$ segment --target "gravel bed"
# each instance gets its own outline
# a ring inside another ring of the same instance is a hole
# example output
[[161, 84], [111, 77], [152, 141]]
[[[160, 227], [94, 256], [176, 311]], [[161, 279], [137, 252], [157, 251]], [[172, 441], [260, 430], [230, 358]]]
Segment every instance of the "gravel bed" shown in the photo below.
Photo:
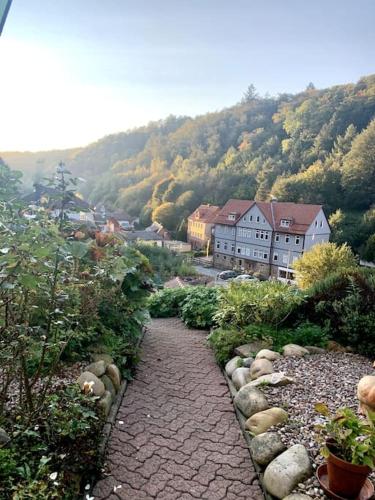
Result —
[[[299, 443], [304, 445], [309, 452], [313, 462], [314, 469], [325, 460], [319, 455], [319, 445], [316, 441], [315, 434], [315, 425], [322, 422], [322, 417], [315, 411], [314, 406], [317, 402], [325, 403], [333, 413], [339, 408], [345, 406], [357, 411], [358, 407], [358, 401], [356, 397], [356, 389], [358, 382], [364, 375], [375, 374], [375, 371], [370, 360], [357, 354], [328, 352], [324, 354], [315, 354], [302, 358], [283, 357], [273, 362], [275, 372], [283, 371], [295, 379], [297, 383], [277, 388], [266, 386], [262, 387], [270, 405], [284, 408], [288, 412], [289, 418], [287, 423], [274, 428], [288, 447]], [[297, 487], [295, 492], [304, 493], [316, 499], [326, 498], [315, 476]], [[370, 478], [375, 482], [375, 475]]]

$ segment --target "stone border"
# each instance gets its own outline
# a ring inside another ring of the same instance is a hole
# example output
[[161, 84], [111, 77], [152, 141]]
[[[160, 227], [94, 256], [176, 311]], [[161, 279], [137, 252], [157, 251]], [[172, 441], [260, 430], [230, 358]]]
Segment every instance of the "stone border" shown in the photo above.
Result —
[[249, 453], [253, 464], [257, 474], [264, 497], [267, 500], [274, 500], [274, 497], [269, 494], [265, 488], [263, 484], [263, 471], [257, 462], [253, 459], [251, 450], [250, 445], [252, 439], [249, 432], [246, 430], [245, 426], [246, 418], [237, 407], [234, 403], [234, 399], [238, 391], [234, 387], [233, 383], [226, 373], [224, 369], [221, 369], [222, 372], [228, 386], [230, 393], [233, 405], [236, 415], [238, 421], [243, 435], [247, 444]]
[[[105, 420], [105, 422], [101, 432], [101, 437], [98, 448], [98, 463], [101, 464], [104, 460], [107, 447], [113, 426], [114, 426], [118, 411], [125, 395], [129, 382], [125, 379], [121, 384], [109, 413]], [[90, 484], [90, 488], [83, 493], [83, 500], [86, 500], [88, 496], [91, 498], [94, 487], [96, 483], [97, 476], [92, 476], [88, 484]], [[146, 326], [143, 326], [141, 334], [135, 346], [139, 348], [148, 330]]]

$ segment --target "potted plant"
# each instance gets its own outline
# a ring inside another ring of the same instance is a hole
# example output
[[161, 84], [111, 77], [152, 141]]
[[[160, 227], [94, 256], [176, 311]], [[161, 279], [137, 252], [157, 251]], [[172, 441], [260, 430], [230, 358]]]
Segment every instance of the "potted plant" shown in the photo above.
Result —
[[328, 420], [322, 425], [318, 426], [320, 436], [324, 438], [324, 444], [320, 452], [327, 460], [327, 466], [329, 489], [334, 493], [346, 498], [356, 498], [360, 492], [369, 474], [374, 467], [375, 461], [375, 414], [368, 414], [367, 418], [359, 417], [349, 408], [343, 408], [337, 411], [336, 415], [332, 416], [329, 411], [327, 406], [323, 404], [317, 404], [314, 408]]

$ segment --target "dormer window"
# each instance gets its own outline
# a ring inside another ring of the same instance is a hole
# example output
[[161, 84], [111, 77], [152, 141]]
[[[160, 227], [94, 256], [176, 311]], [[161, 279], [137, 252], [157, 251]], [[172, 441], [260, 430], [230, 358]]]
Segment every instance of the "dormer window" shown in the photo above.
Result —
[[234, 221], [236, 218], [236, 214], [232, 213], [231, 212], [228, 216], [228, 220]]
[[287, 219], [281, 219], [280, 224], [281, 227], [286, 227], [286, 228], [290, 227], [290, 225], [291, 221]]

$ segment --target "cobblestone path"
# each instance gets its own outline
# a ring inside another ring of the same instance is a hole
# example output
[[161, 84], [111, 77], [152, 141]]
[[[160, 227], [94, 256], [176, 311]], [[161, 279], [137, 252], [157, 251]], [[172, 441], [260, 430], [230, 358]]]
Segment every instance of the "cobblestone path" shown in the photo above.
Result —
[[108, 445], [106, 464], [107, 474], [97, 484], [94, 490], [94, 499], [157, 499], [172, 500], [205, 499], [214, 500], [263, 499], [258, 480], [235, 415], [225, 381], [214, 360], [211, 350], [206, 346], [204, 332], [187, 329], [178, 319], [154, 319], [142, 343], [143, 352], [142, 360], [138, 367], [135, 380], [129, 384]]

